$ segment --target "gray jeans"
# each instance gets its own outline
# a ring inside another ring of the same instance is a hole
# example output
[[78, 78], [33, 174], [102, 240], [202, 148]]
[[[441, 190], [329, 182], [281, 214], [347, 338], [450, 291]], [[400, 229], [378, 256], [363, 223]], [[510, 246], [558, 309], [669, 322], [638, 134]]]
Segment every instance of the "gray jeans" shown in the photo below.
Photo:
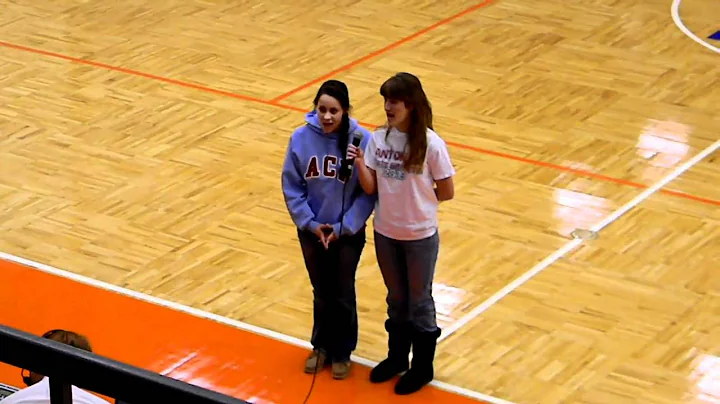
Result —
[[401, 323], [410, 322], [416, 330], [423, 332], [437, 331], [435, 304], [432, 294], [432, 286], [439, 249], [439, 236], [437, 232], [432, 236], [424, 239], [407, 241], [401, 240], [395, 240], [374, 232], [374, 241], [378, 263], [387, 289], [388, 316], [391, 321]]

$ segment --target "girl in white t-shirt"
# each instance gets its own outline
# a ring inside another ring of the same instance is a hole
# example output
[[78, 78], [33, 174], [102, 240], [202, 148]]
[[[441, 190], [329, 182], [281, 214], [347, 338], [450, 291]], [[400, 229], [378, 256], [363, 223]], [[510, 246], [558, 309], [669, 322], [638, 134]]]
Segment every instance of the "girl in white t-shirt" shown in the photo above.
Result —
[[[374, 383], [384, 382], [407, 370], [395, 386], [396, 394], [409, 394], [418, 390], [434, 378], [433, 360], [440, 331], [437, 325], [432, 285], [439, 248], [437, 213], [439, 202], [454, 198], [453, 176], [455, 172], [444, 141], [432, 130], [432, 111], [419, 79], [408, 73], [398, 73], [381, 85], [380, 94], [384, 97], [387, 124], [374, 132], [364, 151], [351, 145], [348, 148], [348, 158], [355, 157], [355, 164], [362, 187], [369, 194], [379, 194], [374, 219], [374, 236], [377, 259], [387, 290], [388, 318], [384, 324], [388, 334], [388, 357], [372, 370], [370, 378]], [[412, 365], [408, 362], [411, 346], [413, 354]]]

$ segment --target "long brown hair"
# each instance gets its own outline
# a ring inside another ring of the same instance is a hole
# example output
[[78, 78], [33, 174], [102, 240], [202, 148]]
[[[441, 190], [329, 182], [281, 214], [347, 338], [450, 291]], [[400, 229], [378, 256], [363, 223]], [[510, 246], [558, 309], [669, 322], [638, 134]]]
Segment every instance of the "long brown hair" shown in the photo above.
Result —
[[409, 110], [409, 125], [407, 131], [408, 138], [407, 149], [403, 161], [405, 170], [409, 172], [422, 172], [427, 148], [427, 129], [433, 129], [432, 118], [432, 108], [419, 79], [410, 73], [402, 72], [396, 74], [383, 83], [380, 89], [380, 93], [384, 98], [403, 102]]

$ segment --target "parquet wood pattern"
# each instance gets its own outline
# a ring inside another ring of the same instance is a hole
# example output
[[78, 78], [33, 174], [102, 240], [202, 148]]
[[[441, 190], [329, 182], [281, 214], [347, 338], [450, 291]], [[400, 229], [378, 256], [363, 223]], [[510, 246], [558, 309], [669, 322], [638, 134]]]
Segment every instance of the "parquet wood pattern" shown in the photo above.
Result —
[[[655, 195], [640, 207], [602, 231], [598, 239], [591, 241], [532, 280], [445, 341], [441, 373], [462, 379], [462, 383], [516, 402], [554, 403], [558, 402], [589, 403], [712, 403], [718, 395], [713, 380], [717, 380], [717, 360], [720, 336], [720, 285], [717, 274], [720, 263], [720, 237], [716, 209], [698, 204], [677, 204], [667, 196]], [[457, 371], [465, 366], [473, 372]]]

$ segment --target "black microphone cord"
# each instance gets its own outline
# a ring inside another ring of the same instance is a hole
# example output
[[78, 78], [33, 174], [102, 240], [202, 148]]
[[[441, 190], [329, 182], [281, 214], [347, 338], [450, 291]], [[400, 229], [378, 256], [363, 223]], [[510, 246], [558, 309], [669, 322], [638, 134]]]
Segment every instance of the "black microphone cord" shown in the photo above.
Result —
[[[340, 228], [338, 238], [338, 242], [342, 234], [344, 221], [345, 207], [345, 201], [346, 187], [352, 175], [352, 169], [343, 182], [341, 201], [341, 209]], [[303, 404], [307, 404], [310, 397], [314, 388], [320, 362], [321, 361], [317, 360], [309, 390]], [[339, 176], [344, 177], [341, 172], [337, 172]], [[326, 360], [332, 360], [332, 358], [325, 357]]]
[[318, 369], [320, 362], [319, 358], [317, 358], [316, 364], [312, 378], [310, 388], [304, 401], [303, 400], [303, 404], [307, 404], [313, 390], [316, 378], [318, 371]]

